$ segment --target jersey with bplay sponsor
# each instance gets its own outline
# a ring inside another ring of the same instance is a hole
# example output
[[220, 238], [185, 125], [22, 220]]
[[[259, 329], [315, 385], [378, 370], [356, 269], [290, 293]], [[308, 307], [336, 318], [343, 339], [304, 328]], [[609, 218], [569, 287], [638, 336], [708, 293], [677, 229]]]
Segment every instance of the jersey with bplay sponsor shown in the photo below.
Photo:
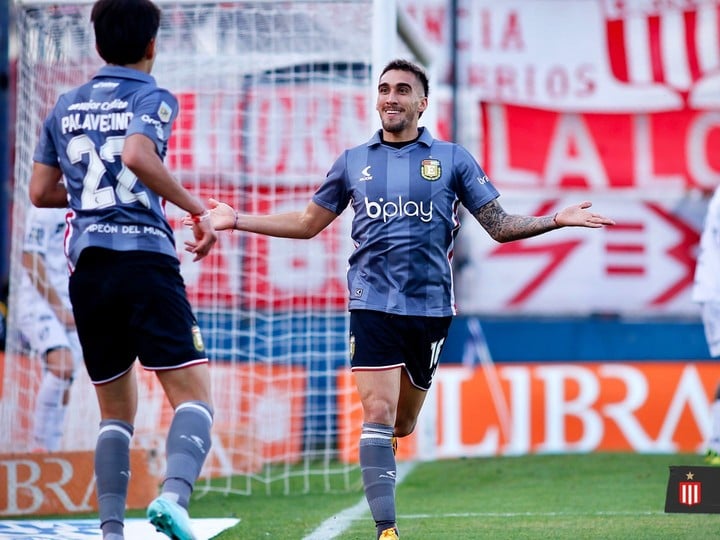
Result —
[[121, 251], [137, 250], [158, 252], [177, 257], [173, 233], [165, 217], [164, 200], [141, 183], [120, 159], [126, 137], [137, 132], [153, 140], [161, 160], [165, 157], [172, 124], [178, 113], [177, 99], [168, 91], [158, 87], [151, 75], [132, 69], [116, 66], [103, 66], [90, 81], [62, 95], [46, 120], [34, 156], [34, 161], [60, 168], [65, 176], [71, 211], [66, 253], [74, 267], [83, 248], [94, 246]]
[[323, 207], [339, 214], [351, 203], [353, 208], [352, 238], [356, 247], [349, 260], [348, 283], [350, 309], [367, 309], [396, 314], [441, 317], [455, 314], [455, 305], [451, 264], [455, 237], [459, 231], [458, 204], [462, 204], [472, 213], [499, 196], [481, 167], [468, 151], [459, 145], [434, 139], [426, 128], [420, 128], [421, 134], [416, 141], [401, 148], [383, 144], [379, 130], [367, 143], [345, 151], [334, 163], [325, 180], [315, 193], [313, 201]]

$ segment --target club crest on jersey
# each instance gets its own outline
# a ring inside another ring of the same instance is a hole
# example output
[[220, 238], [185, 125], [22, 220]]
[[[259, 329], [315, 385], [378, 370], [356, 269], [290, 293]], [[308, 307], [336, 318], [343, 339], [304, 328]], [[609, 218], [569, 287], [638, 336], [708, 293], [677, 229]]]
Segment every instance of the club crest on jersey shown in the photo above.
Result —
[[162, 101], [158, 109], [157, 113], [159, 118], [162, 122], [167, 123], [170, 119], [172, 114], [172, 110], [170, 106], [164, 101]]
[[421, 161], [421, 176], [425, 179], [429, 181], [433, 181], [438, 180], [441, 176], [442, 170], [441, 165], [439, 160], [435, 159], [425, 159]]
[[204, 351], [204, 345], [200, 330], [198, 326], [194, 325], [191, 330], [194, 347], [199, 351]]

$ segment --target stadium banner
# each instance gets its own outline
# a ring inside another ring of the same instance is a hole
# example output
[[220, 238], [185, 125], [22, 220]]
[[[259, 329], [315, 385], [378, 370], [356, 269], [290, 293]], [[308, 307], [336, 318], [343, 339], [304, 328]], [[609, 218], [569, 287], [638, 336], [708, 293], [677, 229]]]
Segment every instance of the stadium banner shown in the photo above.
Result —
[[[166, 209], [169, 220], [175, 233], [182, 274], [193, 305], [200, 309], [210, 306], [223, 308], [253, 310], [285, 310], [298, 309], [305, 313], [308, 308], [341, 314], [347, 311], [347, 298], [346, 267], [352, 248], [350, 233], [351, 211], [344, 213], [324, 231], [312, 239], [301, 240], [225, 231], [219, 233], [218, 245], [201, 264], [193, 263], [193, 256], [181, 249], [185, 241], [191, 239], [192, 231], [181, 222], [185, 216], [176, 206], [168, 205]], [[241, 211], [260, 213], [280, 213], [301, 210], [307, 205], [316, 189], [315, 185], [300, 185], [293, 188], [262, 186], [255, 189], [227, 186], [213, 194], [211, 183], [206, 183], [199, 192], [202, 198], [212, 197], [227, 202]]]
[[[520, 363], [479, 366], [441, 365], [414, 434], [399, 441], [398, 459], [430, 459], [552, 453], [570, 453], [604, 451], [627, 451], [650, 453], [701, 452], [711, 426], [710, 406], [716, 383], [720, 378], [720, 363], [668, 362], [590, 362], [586, 363]], [[341, 393], [345, 398], [339, 404], [338, 417], [342, 460], [356, 461], [361, 419], [355, 393]], [[353, 384], [349, 371], [340, 371], [337, 384], [342, 388]]]
[[640, 114], [608, 113], [568, 113], [486, 102], [482, 104], [483, 144], [473, 152], [481, 157], [484, 169], [502, 194], [505, 190], [545, 191], [570, 190], [600, 192], [612, 191], [617, 197], [625, 192], [636, 197], [646, 193], [675, 197], [691, 190], [710, 192], [720, 183], [720, 111], [683, 110]]
[[[253, 473], [269, 463], [294, 463], [301, 457], [307, 378], [306, 368], [298, 366], [261, 365], [215, 361], [211, 370], [214, 410], [212, 448], [203, 470], [203, 477], [226, 476], [234, 472]], [[164, 440], [174, 413], [155, 374], [136, 365], [139, 401], [143, 407], [134, 424], [133, 448], [145, 451], [148, 471], [159, 479], [164, 471]], [[96, 397], [85, 369], [79, 371], [72, 387], [63, 433], [62, 452], [79, 452], [94, 450], [100, 418]], [[33, 411], [37, 392], [28, 381], [40, 381], [41, 362], [22, 356], [15, 356], [16, 364], [11, 372], [23, 374], [24, 380], [18, 380], [11, 376], [5, 376], [0, 395], [0, 416], [14, 414], [18, 411]], [[30, 423], [32, 415], [23, 415], [21, 423], [0, 442], [0, 454], [13, 454], [23, 448], [32, 448]], [[29, 465], [20, 471], [26, 477], [16, 477], [17, 467], [12, 469], [0, 462], [6, 468], [4, 474], [14, 474], [16, 483], [32, 485], [38, 473], [34, 465]], [[67, 480], [64, 475], [73, 470], [59, 464], [62, 473], [49, 469], [48, 483], [62, 485]], [[0, 358], [0, 375], [10, 371], [2, 354]], [[51, 464], [53, 454], [38, 453], [36, 460], [49, 459]], [[17, 388], [24, 388], [25, 392], [17, 392]]]
[[[676, 199], [650, 198], [634, 199], [606, 195], [593, 197], [594, 208], [606, 215], [611, 214], [617, 225], [600, 230], [567, 228], [537, 237], [498, 245], [472, 218], [463, 220], [463, 227], [458, 238], [456, 269], [456, 300], [460, 314], [545, 315], [582, 315], [609, 313], [632, 316], [672, 315], [699, 316], [699, 307], [691, 298], [696, 257], [706, 204], [705, 199], [691, 196]], [[584, 195], [565, 194], [537, 199], [521, 193], [501, 197], [507, 213], [547, 215], [586, 199]]]
[[[549, 194], [512, 189], [500, 199], [508, 213], [547, 215], [591, 197], [597, 210], [616, 219], [617, 225], [601, 230], [567, 228], [544, 236], [498, 245], [470, 215], [461, 214], [463, 226], [457, 240], [455, 254], [456, 300], [460, 313], [545, 314], [585, 315], [592, 313], [698, 315], [699, 309], [690, 296], [706, 199], [697, 195], [623, 197], [608, 193], [590, 195], [581, 192]], [[231, 309], [312, 309], [343, 313], [347, 306], [345, 270], [352, 247], [350, 236], [350, 210], [319, 235], [309, 240], [287, 239], [240, 233], [220, 232], [218, 246], [202, 264], [194, 264], [189, 253], [178, 251], [183, 275], [192, 303], [199, 308], [214, 306]], [[245, 201], [259, 212], [283, 212], [303, 209], [312, 194], [311, 185], [300, 189], [274, 191], [273, 195], [264, 189], [251, 193], [232, 187], [217, 195], [231, 202]], [[168, 205], [168, 214], [180, 247], [192, 232], [182, 224], [183, 213]]]
[[[482, 276], [482, 280], [459, 279], [456, 294], [461, 312], [480, 314], [520, 313], [527, 315], [601, 313], [698, 316], [698, 309], [689, 296], [708, 193], [720, 182], [720, 58], [716, 44], [720, 39], [720, 0], [615, 2], [610, 0], [566, 0], [559, 15], [552, 0], [461, 0], [458, 15], [458, 93], [451, 93], [450, 14], [446, 0], [406, 0], [398, 4], [434, 52], [431, 130], [441, 138], [455, 137], [476, 156], [502, 194], [501, 202], [509, 213], [549, 213], [585, 199], [593, 200], [597, 211], [618, 220], [618, 226], [601, 231], [563, 231], [505, 246], [496, 246], [468, 215], [455, 253], [457, 268], [468, 276]], [[365, 142], [370, 132], [337, 129], [337, 124], [367, 127], [374, 116], [365, 84], [344, 86], [340, 92], [317, 82], [291, 90], [281, 83], [237, 94], [210, 94], [197, 90], [177, 88], [181, 105], [175, 134], [170, 142], [168, 162], [181, 179], [185, 171], [198, 171], [207, 186], [229, 186], [231, 203], [248, 212], [276, 212], [303, 208], [335, 158], [344, 148]], [[221, 247], [202, 265], [182, 264], [193, 301], [202, 308], [218, 300], [222, 307], [345, 309], [344, 273], [350, 225], [342, 225], [306, 241], [266, 238], [245, 234], [221, 235]], [[297, 137], [284, 129], [283, 116], [300, 117], [312, 129]], [[547, 39], [547, 29], [563, 25], [563, 39]], [[449, 124], [456, 96], [457, 131]], [[253, 178], [261, 187], [252, 191], [242, 189]]]
[[[367, 86], [361, 85], [341, 87], [330, 79], [325, 84], [315, 81], [290, 85], [277, 84], [257, 85], [240, 94], [203, 92], [179, 88], [175, 90], [179, 103], [179, 112], [168, 148], [168, 166], [182, 178], [184, 170], [206, 175], [227, 184], [239, 185], [248, 183], [248, 178], [265, 178], [273, 185], [320, 184], [333, 162], [346, 148], [360, 144], [370, 136], [357, 128], [368, 125], [371, 112]], [[302, 133], [289, 132], [284, 116], [290, 116], [307, 127]], [[241, 135], [252, 132], [252, 137]]]
[[[605, 0], [564, 0], [559, 12], [556, 0], [459, 0], [456, 43], [452, 43], [452, 13], [447, 0], [403, 0], [399, 4], [433, 53], [433, 71], [444, 85], [456, 79], [459, 88], [475, 95], [477, 101], [508, 103], [557, 111], [640, 112], [677, 110], [685, 108], [717, 110], [720, 103], [720, 58], [717, 46], [720, 29], [720, 0], [639, 0], [627, 1]], [[451, 46], [457, 49], [457, 74], [453, 73]], [[549, 39], [548, 32], [553, 30], [562, 38]]]
[[[0, 454], [0, 505], [1, 517], [28, 515], [34, 516], [97, 512], [97, 496], [95, 491], [94, 452], [90, 450], [74, 452]], [[146, 450], [131, 449], [130, 460], [132, 473], [128, 487], [127, 509], [144, 509], [158, 494], [161, 477], [153, 474], [149, 466], [151, 459]]]
[[[720, 39], [720, 0], [683, 2], [566, 0], [560, 17], [552, 0], [461, 1], [458, 13], [458, 140], [474, 153], [502, 193], [501, 202], [510, 213], [548, 213], [584, 199], [594, 200], [597, 211], [616, 219], [620, 225], [601, 231], [564, 231], [500, 247], [468, 218], [455, 253], [458, 268], [483, 280], [458, 280], [456, 295], [461, 311], [473, 313], [522, 313], [526, 315], [609, 313], [698, 316], [689, 294], [707, 193], [720, 183], [720, 57], [715, 43]], [[365, 142], [370, 132], [337, 126], [369, 126], [374, 114], [365, 83], [337, 87], [323, 83], [284, 85], [279, 71], [279, 83], [248, 87], [247, 92], [210, 94], [199, 89], [176, 88], [181, 108], [167, 161], [181, 179], [187, 170], [207, 188], [207, 194], [223, 198], [247, 212], [263, 213], [302, 209], [324, 177], [333, 159], [347, 147]], [[344, 270], [349, 249], [349, 210], [346, 222], [307, 241], [267, 238], [247, 234], [221, 235], [221, 247], [199, 266], [183, 257], [183, 270], [194, 305], [228, 307], [345, 309]], [[449, 4], [444, 0], [408, 0], [398, 3], [434, 52], [432, 104], [437, 122], [429, 127], [441, 138], [452, 137], [450, 22]], [[287, 131], [282, 117], [301, 118], [310, 128], [301, 137]], [[547, 39], [547, 29], [563, 24], [563, 39]], [[188, 230], [177, 224], [179, 247]]]

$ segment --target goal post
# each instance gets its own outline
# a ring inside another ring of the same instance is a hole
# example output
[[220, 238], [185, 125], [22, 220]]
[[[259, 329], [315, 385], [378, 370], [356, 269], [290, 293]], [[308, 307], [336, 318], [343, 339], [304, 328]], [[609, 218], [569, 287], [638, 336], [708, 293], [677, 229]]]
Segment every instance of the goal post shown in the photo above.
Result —
[[[180, 112], [175, 123], [166, 162], [180, 182], [203, 198], [214, 196], [248, 213], [292, 211], [305, 206], [335, 158], [346, 148], [365, 142], [377, 125], [374, 106], [376, 63], [388, 60], [398, 26], [395, 2], [380, 0], [257, 0], [245, 2], [158, 2], [163, 12], [153, 76], [179, 98]], [[221, 233], [218, 246], [207, 259], [195, 264], [179, 249], [183, 276], [211, 358], [215, 419], [212, 451], [203, 471], [200, 488], [247, 494], [259, 489], [289, 493], [316, 490], [345, 490], [358, 487], [357, 464], [343, 457], [342, 441], [348, 440], [348, 423], [339, 418], [339, 403], [354, 403], [354, 388], [337, 382], [348, 369], [345, 267], [352, 247], [349, 234], [350, 215], [343, 215], [327, 230], [311, 240], [289, 240], [237, 233]], [[14, 313], [22, 269], [20, 265], [33, 152], [43, 120], [60, 93], [90, 78], [103, 63], [95, 51], [89, 17], [91, 2], [20, 2], [15, 5], [17, 51], [16, 127], [8, 329], [0, 402], [0, 421], [7, 436], [0, 439], [0, 453], [31, 450], [32, 413], [43, 361], [25, 346]], [[140, 407], [133, 445], [161, 455], [171, 412], [156, 379], [135, 366], [140, 383]], [[61, 450], [93, 450], [99, 419], [93, 388], [81, 368], [73, 383]], [[180, 247], [189, 231], [181, 225], [181, 211], [169, 205], [168, 214]], [[341, 414], [357, 415], [357, 403]]]

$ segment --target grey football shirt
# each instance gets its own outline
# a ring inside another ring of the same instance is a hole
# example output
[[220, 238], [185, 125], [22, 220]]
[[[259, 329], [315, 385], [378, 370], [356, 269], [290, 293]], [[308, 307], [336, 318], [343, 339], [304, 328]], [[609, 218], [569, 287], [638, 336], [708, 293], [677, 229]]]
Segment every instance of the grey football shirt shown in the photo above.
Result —
[[74, 267], [83, 248], [94, 246], [120, 251], [137, 250], [158, 252], [177, 257], [173, 233], [165, 215], [164, 200], [145, 186], [122, 164], [121, 155], [125, 139], [130, 134], [143, 133], [155, 143], [159, 157], [164, 160], [172, 124], [178, 113], [177, 99], [169, 92], [157, 86], [154, 77], [137, 70], [116, 66], [105, 66], [88, 82], [62, 95], [45, 121], [33, 161], [60, 168], [64, 173], [71, 212], [67, 244], [68, 256]]
[[421, 128], [421, 133], [416, 141], [399, 149], [383, 143], [379, 130], [367, 143], [345, 151], [335, 162], [313, 197], [315, 203], [339, 215], [351, 203], [354, 211], [351, 233], [355, 248], [350, 257], [348, 275], [349, 309], [366, 309], [395, 314], [439, 317], [456, 314], [451, 264], [455, 238], [459, 230], [458, 204], [462, 203], [472, 213], [500, 195], [480, 166], [468, 151], [459, 145], [434, 139], [426, 128]]

